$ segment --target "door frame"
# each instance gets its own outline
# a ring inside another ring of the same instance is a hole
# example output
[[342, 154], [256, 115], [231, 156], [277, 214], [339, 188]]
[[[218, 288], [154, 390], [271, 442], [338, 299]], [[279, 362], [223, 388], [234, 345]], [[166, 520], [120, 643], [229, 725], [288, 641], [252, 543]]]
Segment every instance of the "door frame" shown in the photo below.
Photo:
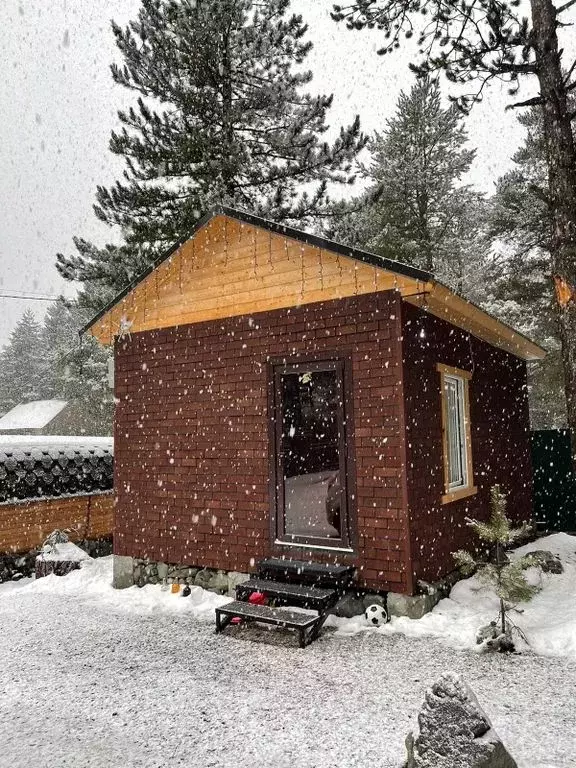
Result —
[[[356, 538], [356, 474], [354, 444], [353, 401], [351, 355], [345, 354], [333, 355], [326, 354], [310, 356], [299, 356], [269, 359], [267, 366], [268, 400], [268, 443], [269, 465], [270, 531], [273, 545], [307, 548], [350, 551]], [[307, 536], [287, 536], [284, 531], [284, 503], [279, 497], [284, 487], [281, 469], [281, 459], [278, 448], [281, 426], [281, 421], [277, 419], [279, 405], [278, 374], [292, 373], [331, 370], [339, 371], [342, 390], [343, 435], [339, 439], [339, 450], [344, 469], [345, 488], [342, 492], [344, 501], [345, 513], [342, 517], [340, 538], [331, 538]]]

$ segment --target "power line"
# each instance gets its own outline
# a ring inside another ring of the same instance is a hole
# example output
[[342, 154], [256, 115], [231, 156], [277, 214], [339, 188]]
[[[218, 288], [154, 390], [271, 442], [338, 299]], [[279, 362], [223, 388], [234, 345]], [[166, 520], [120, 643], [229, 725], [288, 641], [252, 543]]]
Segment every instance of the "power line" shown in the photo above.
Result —
[[45, 294], [40, 294], [20, 292], [12, 292], [12, 293], [0, 290], [0, 299], [4, 298], [8, 299], [31, 300], [51, 302], [56, 301], [61, 297], [58, 296], [52, 296]]

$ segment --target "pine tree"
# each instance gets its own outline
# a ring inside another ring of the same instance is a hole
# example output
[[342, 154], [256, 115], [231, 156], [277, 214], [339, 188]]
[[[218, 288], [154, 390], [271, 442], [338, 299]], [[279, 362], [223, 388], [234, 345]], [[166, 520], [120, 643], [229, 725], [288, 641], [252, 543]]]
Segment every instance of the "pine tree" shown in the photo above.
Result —
[[345, 6], [335, 5], [332, 17], [352, 29], [377, 28], [383, 31], [383, 46], [378, 53], [388, 54], [399, 48], [403, 39], [418, 36], [418, 61], [410, 66], [420, 78], [443, 71], [449, 81], [461, 86], [453, 101], [466, 113], [481, 99], [486, 86], [495, 80], [509, 84], [509, 95], [515, 96], [523, 83], [538, 84], [538, 92], [527, 99], [510, 104], [514, 109], [540, 105], [546, 155], [547, 181], [543, 196], [549, 209], [552, 225], [550, 243], [551, 273], [554, 283], [565, 385], [567, 420], [571, 430], [573, 463], [576, 469], [576, 140], [572, 124], [575, 114], [569, 98], [576, 87], [574, 78], [576, 67], [568, 48], [560, 44], [559, 31], [567, 26], [566, 15], [573, 7], [576, 0], [569, 0], [558, 5], [551, 0], [529, 0], [529, 17], [521, 0], [489, 0], [470, 4], [459, 0], [414, 0], [408, 4], [401, 0], [353, 0]]
[[99, 345], [97, 341], [91, 337], [79, 339], [78, 330], [89, 318], [90, 312], [76, 303], [60, 300], [50, 305], [46, 314], [42, 331], [45, 391], [49, 389], [50, 397], [60, 398], [73, 402], [79, 417], [78, 428], [84, 434], [99, 435], [111, 434], [113, 407], [113, 395], [108, 385], [107, 373], [110, 350]]
[[0, 356], [0, 409], [3, 414], [19, 403], [41, 399], [46, 394], [46, 388], [43, 373], [44, 348], [41, 335], [41, 327], [31, 310], [27, 310], [18, 322], [11, 334], [9, 342], [4, 348]]
[[508, 612], [515, 604], [529, 600], [539, 591], [539, 587], [532, 585], [527, 581], [525, 573], [527, 567], [538, 565], [538, 560], [530, 555], [510, 560], [506, 555], [506, 550], [521, 537], [525, 536], [529, 529], [527, 523], [517, 529], [513, 529], [506, 515], [507, 500], [499, 485], [491, 487], [491, 517], [489, 523], [471, 519], [466, 521], [482, 541], [489, 545], [492, 557], [487, 561], [478, 559], [469, 552], [462, 550], [452, 553], [456, 563], [465, 576], [476, 571], [478, 580], [492, 588], [499, 599], [500, 608], [499, 613], [500, 636], [505, 638], [510, 636], [510, 625], [508, 619]]
[[482, 200], [461, 180], [470, 168], [475, 151], [466, 147], [467, 137], [461, 115], [454, 106], [443, 108], [438, 84], [427, 78], [414, 84], [409, 93], [401, 92], [394, 117], [388, 121], [384, 131], [375, 134], [369, 143], [371, 161], [363, 173], [370, 186], [364, 195], [348, 203], [339, 203], [334, 212], [345, 217], [331, 229], [336, 238], [350, 240], [351, 233], [358, 244], [385, 257], [411, 264], [433, 273], [463, 291], [467, 264], [473, 257], [470, 246], [473, 232], [477, 232], [477, 212]]
[[526, 254], [535, 248], [549, 251], [552, 237], [552, 219], [550, 210], [546, 202], [547, 171], [546, 158], [546, 150], [543, 133], [541, 107], [533, 107], [525, 113], [518, 116], [518, 122], [525, 130], [525, 140], [513, 155], [514, 168], [506, 173], [498, 179], [495, 194], [490, 202], [489, 216], [490, 224], [490, 234], [503, 240], [518, 253]]
[[352, 162], [365, 143], [357, 117], [331, 144], [324, 139], [332, 96], [312, 95], [305, 91], [313, 76], [303, 68], [312, 44], [304, 40], [307, 29], [300, 16], [288, 14], [289, 0], [271, 0], [265, 4], [249, 0], [143, 0], [137, 19], [124, 29], [113, 23], [113, 33], [124, 64], [111, 66], [114, 82], [138, 95], [135, 105], [118, 114], [122, 129], [111, 134], [110, 150], [127, 162], [123, 179], [110, 188], [98, 187], [96, 213], [104, 223], [121, 226], [128, 248], [103, 253], [77, 240], [78, 254], [71, 258], [58, 255], [58, 268], [67, 279], [109, 280], [117, 288], [124, 283], [125, 275], [188, 233], [203, 211], [215, 204], [226, 203], [278, 221], [303, 223], [319, 214], [327, 202], [328, 182], [352, 183]]
[[77, 253], [67, 256], [63, 254], [57, 254], [57, 268], [66, 279], [80, 282], [81, 286], [76, 299], [78, 306], [89, 310], [92, 315], [99, 311], [148, 266], [151, 258], [150, 253], [138, 248], [123, 245], [107, 244], [101, 248], [81, 238], [74, 237], [74, 242]]
[[558, 311], [551, 278], [552, 268], [551, 246], [553, 223], [551, 211], [545, 200], [547, 183], [546, 150], [544, 141], [541, 108], [535, 107], [519, 117], [519, 122], [526, 130], [526, 137], [522, 145], [513, 156], [514, 168], [498, 180], [495, 193], [487, 204], [487, 236], [497, 255], [490, 269], [482, 304], [499, 317], [536, 340], [546, 348], [548, 353], [545, 359], [530, 365], [530, 393], [531, 423], [536, 428], [565, 427], [567, 418]]
[[80, 343], [77, 330], [87, 321], [90, 312], [74, 303], [59, 300], [49, 306], [42, 326], [30, 311], [25, 312], [13, 331], [9, 342], [0, 355], [0, 413], [4, 413], [17, 404], [40, 399], [63, 399], [74, 403], [75, 411], [78, 415], [78, 429], [81, 434], [106, 435], [111, 434], [113, 405], [113, 395], [108, 386], [107, 374], [110, 351], [100, 346], [94, 338], [86, 338]]

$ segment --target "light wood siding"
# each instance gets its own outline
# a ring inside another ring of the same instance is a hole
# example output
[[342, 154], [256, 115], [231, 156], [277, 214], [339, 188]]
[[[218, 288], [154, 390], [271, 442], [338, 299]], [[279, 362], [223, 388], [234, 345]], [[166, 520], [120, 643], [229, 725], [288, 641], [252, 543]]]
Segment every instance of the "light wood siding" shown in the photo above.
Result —
[[141, 282], [123, 299], [92, 326], [91, 331], [102, 343], [109, 344], [129, 323], [131, 333], [259, 312], [397, 288], [402, 292], [412, 293], [419, 289], [416, 281], [344, 256], [219, 215], [214, 218]]
[[295, 237], [275, 233], [266, 228], [223, 214], [214, 216], [177, 250], [149, 274], [90, 326], [89, 330], [102, 344], [111, 344], [115, 337], [127, 331], [134, 332], [157, 329], [261, 312], [393, 289], [398, 290], [404, 299], [494, 345], [526, 360], [541, 359], [545, 354], [543, 349], [435, 281], [423, 282], [387, 269], [372, 266], [352, 256], [345, 256], [328, 249], [310, 245]]
[[34, 499], [0, 504], [0, 553], [22, 553], [40, 547], [46, 537], [56, 529], [69, 530], [70, 540], [95, 539], [111, 535], [113, 530], [114, 496], [110, 491], [105, 493], [41, 499]]

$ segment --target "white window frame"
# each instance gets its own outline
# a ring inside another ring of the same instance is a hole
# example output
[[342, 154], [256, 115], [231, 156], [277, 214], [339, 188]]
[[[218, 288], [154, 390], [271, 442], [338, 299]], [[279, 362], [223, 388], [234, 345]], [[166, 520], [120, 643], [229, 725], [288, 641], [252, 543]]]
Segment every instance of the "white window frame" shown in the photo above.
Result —
[[441, 383], [443, 472], [444, 478], [444, 490], [441, 500], [443, 504], [475, 494], [477, 490], [473, 483], [472, 447], [469, 399], [469, 383], [472, 377], [470, 372], [442, 364], [438, 364], [437, 368], [440, 373]]

